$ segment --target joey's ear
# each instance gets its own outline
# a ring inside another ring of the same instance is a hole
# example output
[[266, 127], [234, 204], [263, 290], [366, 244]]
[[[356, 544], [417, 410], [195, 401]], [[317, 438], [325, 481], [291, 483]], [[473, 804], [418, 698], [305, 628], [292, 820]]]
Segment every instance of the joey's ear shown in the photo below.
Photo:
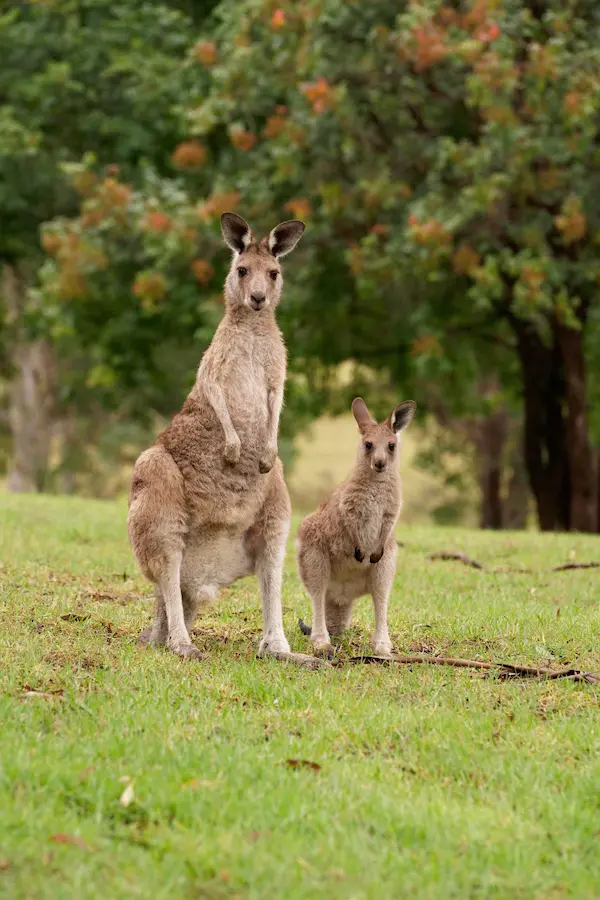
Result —
[[242, 217], [230, 212], [224, 212], [221, 217], [221, 229], [225, 242], [234, 252], [241, 253], [253, 242], [253, 236], [250, 227]]
[[397, 433], [405, 429], [411, 422], [416, 409], [416, 402], [411, 400], [400, 403], [393, 411], [388, 418], [387, 422], [392, 430]]
[[355, 419], [361, 432], [370, 425], [376, 424], [371, 416], [367, 407], [363, 399], [361, 398], [354, 398], [352, 405], [352, 411]]
[[276, 258], [284, 256], [293, 250], [299, 241], [305, 229], [304, 223], [298, 220], [290, 220], [277, 225], [270, 233], [268, 239], [268, 246], [270, 251]]

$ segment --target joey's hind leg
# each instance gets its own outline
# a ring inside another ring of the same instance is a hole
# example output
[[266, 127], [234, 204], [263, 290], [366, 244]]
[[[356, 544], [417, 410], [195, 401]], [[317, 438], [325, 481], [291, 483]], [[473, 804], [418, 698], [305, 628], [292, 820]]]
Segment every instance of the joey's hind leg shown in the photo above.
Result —
[[390, 656], [392, 651], [392, 646], [388, 630], [387, 615], [389, 595], [392, 587], [396, 569], [397, 546], [395, 540], [387, 542], [382, 559], [376, 564], [371, 566], [370, 573], [370, 589], [373, 601], [375, 618], [375, 629], [372, 641], [374, 653], [379, 656]]
[[168, 627], [167, 618], [164, 600], [158, 587], [156, 588], [155, 611], [155, 615], [153, 624], [144, 630], [138, 639], [141, 644], [153, 646], [162, 646], [166, 644], [168, 633]]
[[192, 582], [182, 585], [182, 596], [185, 626], [190, 632], [196, 619], [199, 608], [208, 604], [216, 598], [218, 592], [218, 588], [215, 584], [196, 584]]
[[339, 636], [348, 628], [353, 610], [354, 601], [349, 601], [344, 598], [340, 598], [341, 603], [333, 602], [331, 598], [327, 596], [326, 603], [326, 622], [330, 635]]
[[311, 638], [315, 653], [328, 657], [333, 656], [333, 648], [331, 644], [326, 613], [326, 596], [330, 575], [330, 565], [329, 560], [323, 553], [313, 546], [301, 545], [298, 552], [298, 564], [301, 577], [311, 600], [313, 618], [312, 619]]

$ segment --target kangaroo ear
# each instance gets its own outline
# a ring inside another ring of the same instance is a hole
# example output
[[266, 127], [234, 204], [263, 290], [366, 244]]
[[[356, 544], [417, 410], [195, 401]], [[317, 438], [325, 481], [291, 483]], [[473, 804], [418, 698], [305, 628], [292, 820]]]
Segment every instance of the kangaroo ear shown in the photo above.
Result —
[[293, 250], [304, 233], [305, 227], [304, 223], [298, 220], [290, 220], [277, 225], [270, 233], [268, 239], [268, 246], [271, 253], [276, 257], [284, 256]]
[[376, 424], [374, 419], [372, 418], [366, 405], [362, 398], [354, 398], [352, 405], [352, 411], [355, 419], [361, 432], [370, 425]]
[[230, 212], [224, 212], [221, 217], [221, 229], [225, 242], [234, 252], [241, 253], [253, 242], [253, 236], [250, 227], [242, 217]]
[[397, 433], [405, 429], [411, 422], [416, 409], [416, 402], [411, 400], [400, 403], [393, 411], [388, 418], [387, 422], [392, 430]]

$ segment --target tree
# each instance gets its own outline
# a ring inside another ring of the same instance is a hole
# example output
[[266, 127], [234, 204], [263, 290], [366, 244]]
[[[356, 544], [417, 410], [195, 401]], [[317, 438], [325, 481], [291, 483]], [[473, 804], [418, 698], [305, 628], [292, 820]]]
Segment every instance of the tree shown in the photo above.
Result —
[[415, 341], [426, 344], [418, 362], [429, 374], [452, 370], [452, 382], [443, 385], [456, 411], [474, 400], [467, 388], [475, 367], [479, 382], [498, 377], [510, 406], [522, 396], [525, 419], [525, 461], [542, 528], [596, 529], [598, 490], [588, 416], [586, 333], [596, 313], [599, 162], [597, 153], [600, 94], [600, 12], [597, 5], [481, 0], [447, 7], [438, 2], [399, 5], [381, 0], [366, 5], [328, 0], [317, 3], [248, 3], [221, 3], [221, 27], [217, 41], [221, 63], [214, 71], [211, 95], [190, 114], [195, 134], [204, 141], [227, 132], [232, 147], [220, 156], [220, 169], [257, 210], [275, 202], [311, 219], [308, 268], [296, 328], [301, 351], [332, 363], [345, 355], [389, 367], [398, 380], [415, 374]]
[[[123, 347], [128, 340], [128, 354], [138, 338], [137, 322], [119, 310], [119, 298], [113, 293], [100, 311], [86, 303], [85, 268], [104, 267], [102, 254], [74, 238], [59, 251], [54, 233], [48, 233], [40, 247], [40, 225], [59, 216], [75, 216], [96, 179], [102, 184], [102, 202], [115, 214], [125, 208], [132, 184], [141, 179], [144, 165], [149, 163], [162, 178], [177, 174], [171, 153], [188, 131], [181, 99], [189, 100], [200, 85], [192, 74], [192, 28], [189, 19], [173, 5], [97, 0], [55, 0], [51, 3], [19, 2], [0, 13], [0, 97], [0, 261], [3, 273], [4, 368], [10, 379], [9, 415], [13, 441], [13, 456], [8, 485], [17, 490], [38, 490], [45, 484], [53, 426], [72, 413], [85, 386], [87, 407], [96, 410], [106, 398], [102, 393], [111, 372], [102, 349], [110, 346], [116, 369], [124, 376]], [[43, 250], [61, 253], [63, 261], [61, 292], [64, 304], [53, 304], [38, 292], [38, 270], [44, 259]], [[91, 149], [90, 170], [73, 179], [68, 164], [78, 163]], [[141, 365], [134, 377], [148, 388], [152, 382], [150, 367]], [[90, 336], [101, 322], [105, 326], [95, 347]], [[182, 301], [183, 314], [189, 316], [190, 297]], [[144, 356], [140, 352], [133, 361], [139, 365]], [[204, 3], [206, 14], [215, 5]]]

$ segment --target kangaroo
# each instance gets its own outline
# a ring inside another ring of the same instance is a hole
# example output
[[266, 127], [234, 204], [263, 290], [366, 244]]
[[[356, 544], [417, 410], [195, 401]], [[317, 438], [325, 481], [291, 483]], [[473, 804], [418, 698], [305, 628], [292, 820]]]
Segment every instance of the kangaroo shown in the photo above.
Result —
[[312, 628], [298, 620], [303, 634], [311, 635], [314, 650], [317, 654], [331, 658], [333, 651], [329, 634], [338, 635], [348, 626], [355, 599], [370, 593], [374, 602], [375, 626], [373, 646], [376, 655], [389, 656], [392, 649], [387, 626], [387, 607], [396, 567], [397, 547], [394, 531], [401, 507], [401, 482], [398, 470], [399, 434], [410, 424], [416, 408], [414, 401], [406, 401], [398, 405], [384, 422], [379, 424], [372, 418], [362, 397], [353, 400], [352, 409], [361, 437], [354, 469], [349, 476], [318, 509], [303, 520], [297, 535], [297, 559], [300, 576], [311, 598], [313, 618]]
[[261, 585], [264, 631], [258, 652], [301, 661], [314, 658], [292, 653], [282, 627], [281, 580], [291, 509], [278, 452], [278, 429], [286, 371], [286, 349], [274, 315], [284, 284], [279, 260], [295, 248], [304, 231], [304, 223], [293, 220], [277, 225], [264, 240], [257, 242], [245, 220], [230, 212], [220, 217], [223, 238], [234, 254], [224, 289], [226, 311], [199, 366], [195, 383], [183, 406], [152, 447], [141, 454], [134, 467], [128, 514], [128, 529], [132, 549], [143, 574], [155, 585], [156, 599], [154, 623], [140, 635], [142, 644], [164, 645], [184, 659], [202, 656], [189, 637], [199, 606], [213, 599], [221, 588], [248, 574], [257, 574]]

